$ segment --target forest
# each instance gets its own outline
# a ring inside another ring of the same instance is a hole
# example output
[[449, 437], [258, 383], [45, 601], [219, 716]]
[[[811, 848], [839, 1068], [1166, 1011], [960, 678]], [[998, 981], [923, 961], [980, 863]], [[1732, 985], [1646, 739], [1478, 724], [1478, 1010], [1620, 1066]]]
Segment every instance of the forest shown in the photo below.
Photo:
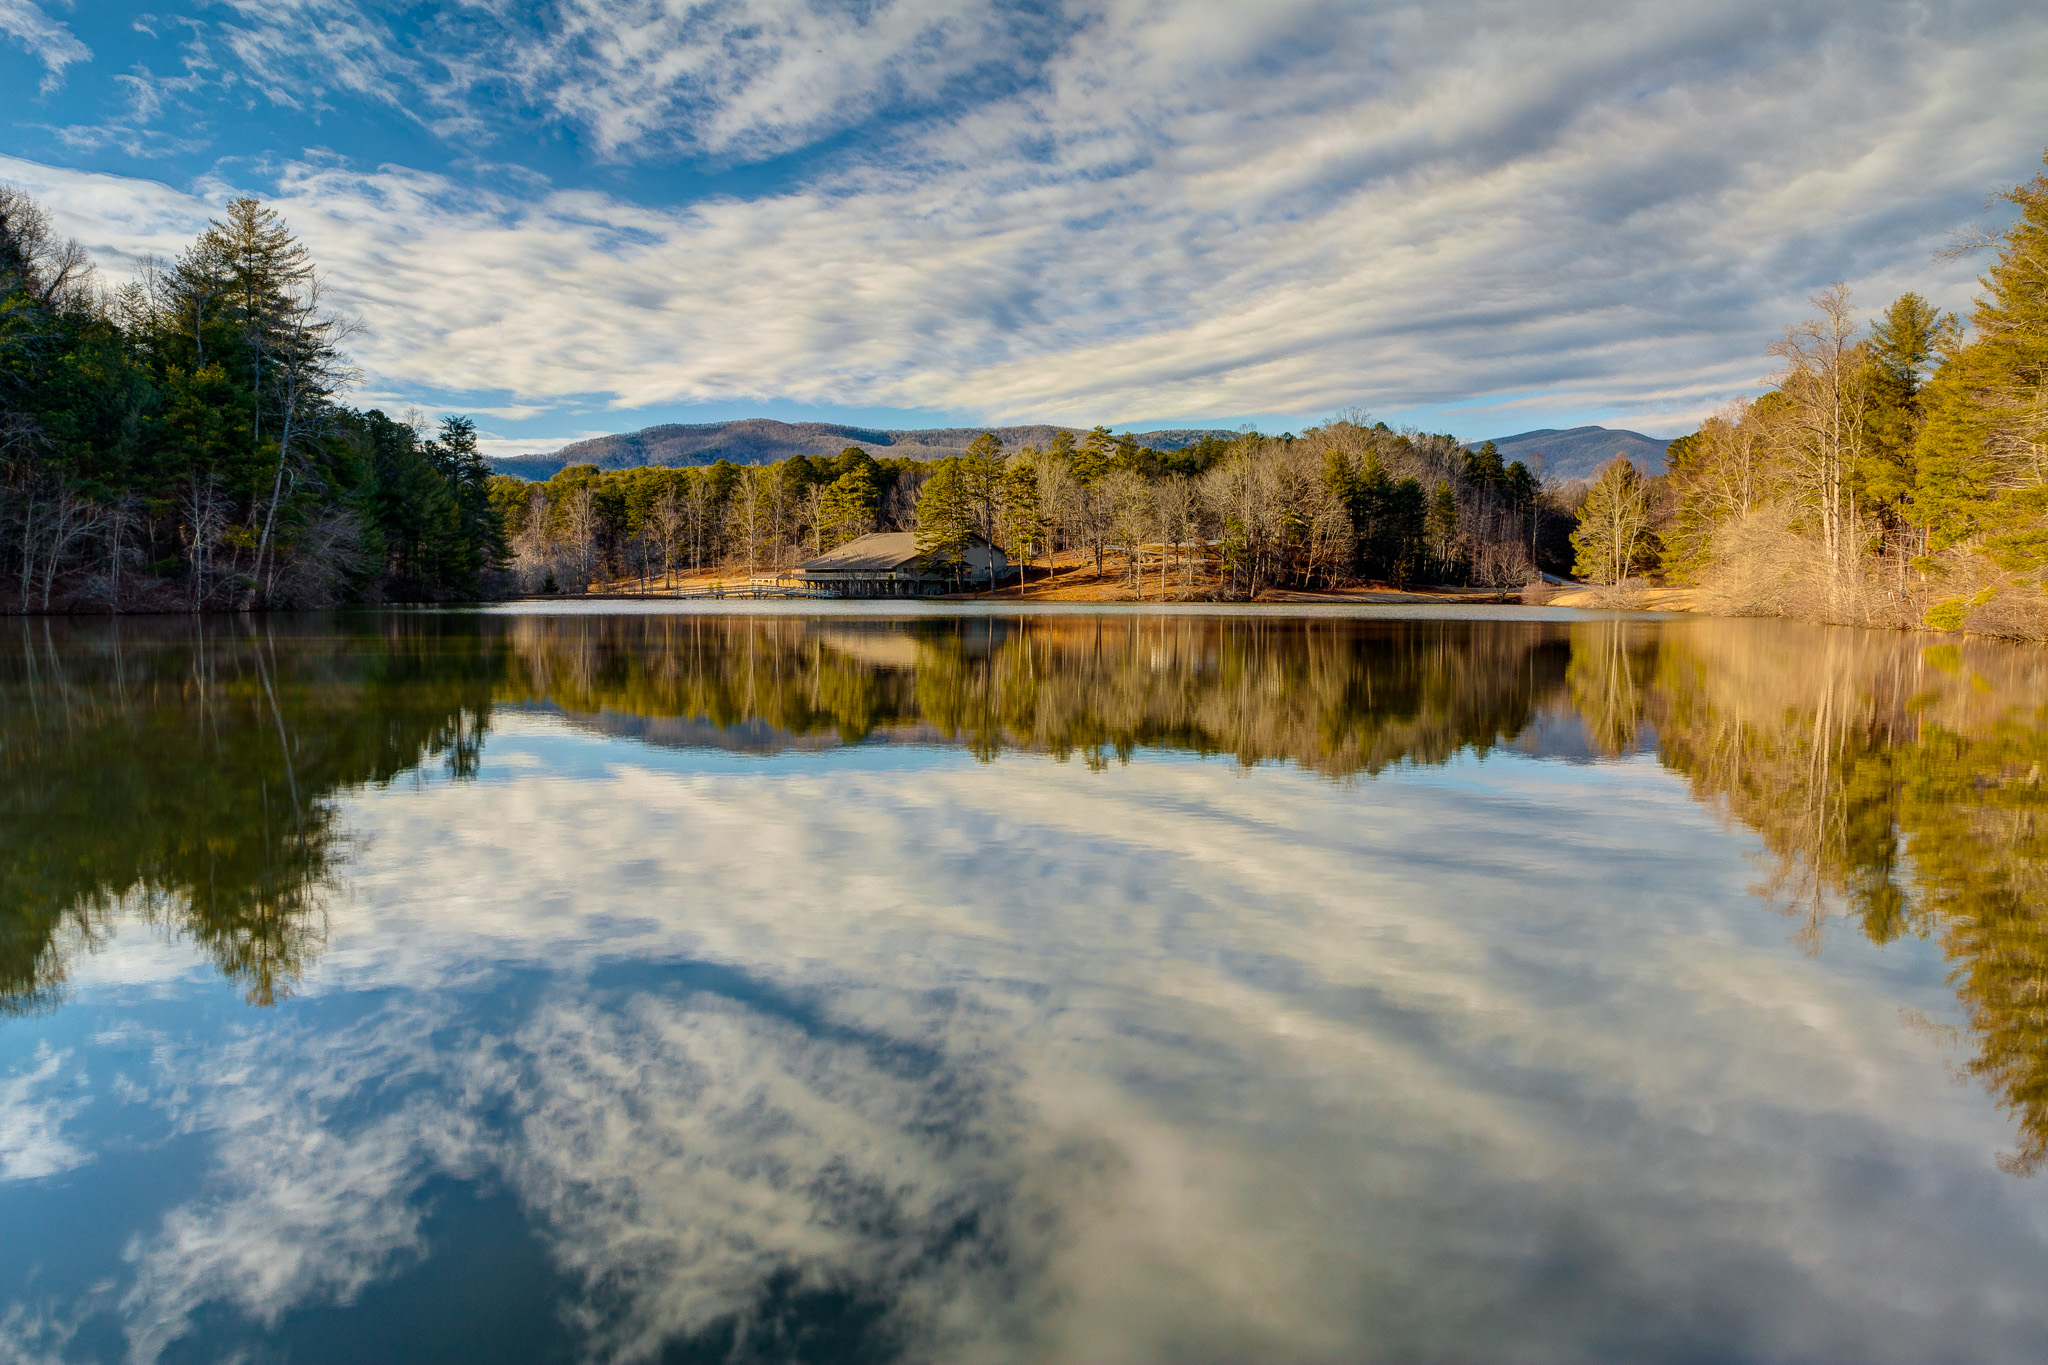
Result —
[[309, 606], [345, 600], [427, 600], [487, 593], [505, 552], [472, 422], [451, 416], [430, 434], [421, 422], [348, 408], [336, 398], [355, 377], [342, 350], [352, 327], [326, 307], [314, 263], [273, 210], [238, 198], [175, 261], [145, 259], [129, 284], [104, 287], [81, 245], [54, 233], [47, 212], [26, 194], [0, 184], [0, 572], [0, 611], [186, 611]]
[[1014, 564], [1080, 560], [1137, 596], [1247, 599], [1273, 587], [1326, 588], [1364, 580], [1521, 587], [1541, 564], [1567, 565], [1570, 515], [1545, 495], [1538, 475], [1519, 462], [1505, 463], [1490, 443], [1470, 451], [1451, 436], [1404, 432], [1351, 416], [1297, 435], [1212, 438], [1180, 450], [1159, 452], [1100, 426], [1085, 434], [1060, 432], [1046, 448], [1009, 449], [986, 432], [961, 456], [927, 462], [876, 459], [857, 446], [830, 460], [800, 457], [769, 465], [601, 470], [589, 465], [567, 467], [543, 484], [497, 476], [490, 496], [503, 515], [516, 580], [524, 592], [579, 591], [604, 581], [669, 579], [677, 574], [778, 572], [872, 530], [914, 531], [926, 556], [943, 563], [975, 536], [1006, 547]]
[[1968, 320], [1940, 312], [1916, 292], [1896, 298], [1865, 329], [1843, 285], [1814, 298], [1815, 314], [1768, 349], [1778, 366], [1768, 393], [1731, 405], [1670, 446], [1665, 475], [1648, 479], [1623, 462], [1608, 465], [1585, 492], [1573, 538], [1578, 575], [1600, 584], [1624, 584], [1649, 573], [1698, 591], [1698, 607], [1725, 614], [1776, 615], [1879, 627], [1925, 627], [2028, 638], [2048, 636], [2048, 243], [2048, 172], [1997, 196], [2014, 214], [2007, 227], [1961, 247], [1991, 257]]

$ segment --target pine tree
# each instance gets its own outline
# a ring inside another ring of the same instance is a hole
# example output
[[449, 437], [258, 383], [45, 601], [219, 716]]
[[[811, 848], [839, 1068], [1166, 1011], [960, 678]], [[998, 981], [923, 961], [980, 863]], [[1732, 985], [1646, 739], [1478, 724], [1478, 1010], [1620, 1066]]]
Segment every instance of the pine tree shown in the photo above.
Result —
[[1917, 293], [1907, 293], [1896, 300], [1871, 330], [1864, 381], [1870, 396], [1861, 458], [1852, 473], [1852, 486], [1859, 504], [1872, 510], [1888, 528], [1906, 522], [1915, 481], [1913, 449], [1922, 421], [1921, 391], [1938, 345], [1955, 326]]
[[820, 508], [820, 516], [835, 545], [863, 534], [872, 526], [879, 494], [874, 462], [868, 459], [856, 463], [827, 487]]
[[1467, 452], [1463, 471], [1466, 482], [1478, 488], [1505, 491], [1507, 484], [1507, 474], [1502, 457], [1494, 442], [1488, 440], [1476, 449]]
[[958, 575], [964, 564], [965, 551], [974, 532], [973, 510], [958, 457], [940, 460], [921, 488], [917, 506], [916, 546], [928, 565]]
[[983, 431], [969, 444], [960, 460], [959, 469], [963, 494], [967, 501], [973, 529], [993, 545], [998, 537], [1003, 483], [1007, 459], [1001, 439], [990, 432]]
[[[1017, 561], [1020, 597], [1024, 588], [1024, 570], [1033, 550], [1042, 547], [1046, 520], [1041, 498], [1036, 464], [1033, 458], [1020, 458], [1012, 463], [1004, 479], [1002, 491], [1002, 517], [1004, 536], [1010, 551]], [[1030, 456], [1036, 453], [1028, 450], [1024, 454]]]
[[[1456, 492], [1449, 481], [1438, 485], [1431, 500], [1427, 520], [1427, 534], [1440, 578], [1447, 580], [1455, 576], [1458, 551], [1459, 506]], [[1492, 450], [1490, 441], [1485, 449]], [[1497, 453], [1493, 464], [1498, 465]]]
[[447, 565], [449, 576], [465, 584], [474, 584], [480, 571], [496, 568], [506, 560], [505, 528], [491, 504], [491, 471], [476, 443], [476, 423], [465, 417], [443, 417], [439, 437], [426, 443], [422, 452], [448, 486], [455, 508], [454, 542]]
[[1097, 426], [1090, 431], [1072, 454], [1073, 471], [1076, 482], [1085, 488], [1092, 487], [1103, 479], [1114, 466], [1114, 455], [1116, 440], [1107, 427]]
[[1405, 584], [1416, 576], [1426, 544], [1427, 491], [1419, 480], [1411, 476], [1396, 480], [1386, 489], [1377, 528], [1378, 553], [1387, 575], [1398, 584]]
[[1927, 387], [1925, 424], [1916, 443], [1916, 506], [1929, 527], [1929, 548], [1937, 551], [1962, 544], [1983, 549], [2000, 567], [2038, 583], [2048, 560], [2048, 172], [2002, 196], [2020, 212], [1996, 242], [1997, 258], [1980, 281], [1984, 288], [1971, 315], [1975, 340], [1954, 350]]

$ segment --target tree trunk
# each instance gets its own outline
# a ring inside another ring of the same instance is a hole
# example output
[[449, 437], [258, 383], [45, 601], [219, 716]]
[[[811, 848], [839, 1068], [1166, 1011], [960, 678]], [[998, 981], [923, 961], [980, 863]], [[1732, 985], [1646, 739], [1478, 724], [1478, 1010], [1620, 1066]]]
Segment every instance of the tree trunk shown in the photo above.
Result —
[[36, 503], [33, 484], [24, 492], [21, 515], [22, 537], [21, 543], [22, 567], [19, 595], [21, 611], [28, 612], [33, 581], [36, 556], [35, 548], [36, 532]]

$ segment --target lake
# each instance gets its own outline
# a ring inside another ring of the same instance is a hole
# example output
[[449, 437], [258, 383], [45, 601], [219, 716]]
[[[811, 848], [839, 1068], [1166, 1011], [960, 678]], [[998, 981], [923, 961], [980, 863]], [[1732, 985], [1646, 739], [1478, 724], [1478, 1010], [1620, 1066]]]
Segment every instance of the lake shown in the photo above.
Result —
[[0, 1359], [25, 1362], [1004, 1361], [2042, 1361], [2048, 1340], [2048, 650], [1781, 623], [1529, 611], [625, 611], [560, 609], [189, 620], [0, 620]]

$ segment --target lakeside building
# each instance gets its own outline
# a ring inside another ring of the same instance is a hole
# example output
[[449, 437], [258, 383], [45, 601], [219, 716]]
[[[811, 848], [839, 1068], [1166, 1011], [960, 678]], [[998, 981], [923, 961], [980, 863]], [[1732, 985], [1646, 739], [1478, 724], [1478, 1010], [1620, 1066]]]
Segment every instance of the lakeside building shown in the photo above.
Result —
[[917, 549], [914, 532], [888, 532], [867, 534], [801, 565], [788, 577], [832, 597], [879, 598], [929, 596], [997, 583], [1009, 572], [1005, 551], [976, 536], [963, 547], [959, 565], [933, 563]]

